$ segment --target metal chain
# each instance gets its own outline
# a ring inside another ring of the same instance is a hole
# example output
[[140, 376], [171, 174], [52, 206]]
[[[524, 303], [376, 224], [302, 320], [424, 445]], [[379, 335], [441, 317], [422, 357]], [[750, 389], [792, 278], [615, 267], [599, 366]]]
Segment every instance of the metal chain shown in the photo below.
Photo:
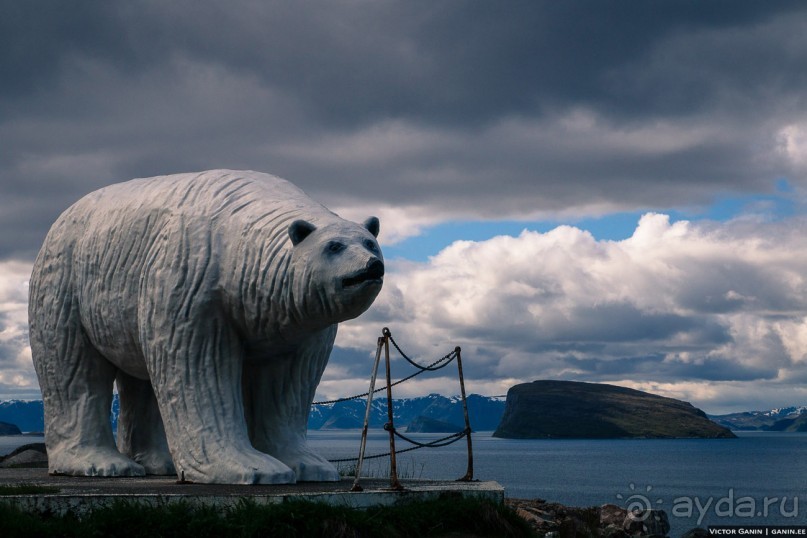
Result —
[[[459, 347], [428, 365], [422, 366], [406, 355], [394, 339], [389, 329], [384, 326], [382, 333], [387, 340], [391, 342], [400, 355], [413, 366], [417, 368], [416, 372], [393, 383], [389, 383], [389, 388], [409, 380], [427, 371], [436, 371], [445, 367], [458, 357], [460, 351]], [[424, 448], [436, 448], [448, 446], [471, 434], [471, 430], [467, 427], [461, 431], [427, 443], [418, 442], [398, 432], [389, 422], [384, 428], [401, 439], [413, 445], [403, 450], [395, 450], [396, 454], [404, 453]], [[370, 396], [371, 391], [357, 395], [319, 402], [313, 402], [312, 405], [324, 405], [344, 402]], [[332, 463], [358, 462], [359, 457], [327, 460]], [[392, 456], [391, 452], [367, 456], [363, 456], [365, 460], [387, 457]], [[374, 390], [372, 394], [387, 390], [387, 385]]]
[[[398, 432], [398, 430], [393, 428], [392, 431], [396, 436], [405, 441], [417, 446], [419, 448], [425, 448], [423, 447], [434, 448], [447, 446], [467, 435], [470, 431], [466, 429], [446, 437], [427, 443], [420, 443]], [[452, 441], [443, 442], [450, 439]]]
[[[469, 432], [465, 430], [428, 443], [422, 443], [412, 440], [394, 430], [395, 435], [415, 445], [406, 449], [400, 450], [396, 450], [396, 454], [404, 453], [422, 448], [437, 448], [447, 446], [456, 442], [465, 437]], [[341, 463], [354, 461], [358, 461], [358, 458], [329, 459], [328, 461], [332, 463]], [[385, 452], [387, 453], [373, 455], [364, 457], [365, 460], [391, 456], [391, 452]], [[451, 441], [443, 442], [449, 440]]]
[[[420, 370], [389, 385], [393, 387], [411, 379], [427, 371], [435, 371], [450, 363], [456, 356], [456, 350], [435, 361], [427, 367], [420, 367]], [[365, 393], [347, 397], [332, 400], [313, 402], [312, 405], [324, 405], [344, 402], [369, 396], [370, 392], [365, 392]], [[386, 390], [386, 385], [373, 391], [373, 394]], [[435, 368], [433, 367], [445, 361], [450, 361], [445, 363], [445, 365]]]
[[[413, 366], [423, 371], [436, 371], [448, 365], [451, 361], [445, 363], [438, 367], [434, 367], [435, 363], [424, 367], [417, 363], [404, 352], [393, 338], [389, 329], [385, 327], [382, 332], [390, 341], [402, 357]], [[451, 359], [455, 358], [457, 353], [457, 348], [441, 359], [442, 360]]]

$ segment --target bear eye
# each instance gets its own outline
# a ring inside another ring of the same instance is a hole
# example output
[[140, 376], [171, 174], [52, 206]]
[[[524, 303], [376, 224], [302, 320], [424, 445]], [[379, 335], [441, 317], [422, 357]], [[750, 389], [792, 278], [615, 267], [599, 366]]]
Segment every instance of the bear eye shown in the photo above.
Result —
[[340, 242], [336, 241], [330, 241], [326, 247], [327, 252], [334, 254], [338, 253], [342, 251], [346, 248], [344, 244]]
[[364, 241], [364, 246], [370, 251], [374, 253], [378, 253], [378, 248], [376, 245], [376, 243], [368, 239]]

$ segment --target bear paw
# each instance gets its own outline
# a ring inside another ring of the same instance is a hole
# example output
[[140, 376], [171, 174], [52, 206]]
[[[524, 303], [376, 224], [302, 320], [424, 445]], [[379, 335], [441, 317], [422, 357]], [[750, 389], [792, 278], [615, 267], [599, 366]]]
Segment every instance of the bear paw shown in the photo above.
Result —
[[121, 477], [142, 476], [146, 475], [144, 467], [124, 456], [115, 450], [106, 448], [90, 447], [84, 447], [68, 451], [61, 451], [55, 450], [49, 456], [49, 474], [58, 475], [112, 477]]
[[341, 479], [340, 475], [334, 465], [308, 448], [303, 446], [291, 451], [287, 451], [276, 456], [295, 472], [298, 482], [335, 482]]
[[140, 454], [133, 458], [137, 463], [144, 467], [146, 475], [175, 475], [176, 471], [170, 453], [166, 452], [148, 452], [150, 453]]
[[294, 471], [280, 461], [268, 455], [253, 450], [245, 452], [231, 452], [216, 454], [216, 460], [202, 464], [184, 465], [180, 459], [177, 466], [177, 472], [187, 480], [196, 483], [217, 483], [254, 485], [259, 484], [293, 484], [297, 480]]

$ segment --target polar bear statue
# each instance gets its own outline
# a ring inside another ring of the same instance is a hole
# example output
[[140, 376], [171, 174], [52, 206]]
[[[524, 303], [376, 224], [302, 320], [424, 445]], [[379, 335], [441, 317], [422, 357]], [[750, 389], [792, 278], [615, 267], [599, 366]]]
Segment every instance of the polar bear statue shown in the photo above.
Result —
[[[32, 353], [44, 400], [46, 441], [51, 474], [118, 476], [175, 473], [189, 481], [203, 483], [266, 484], [339, 480], [335, 467], [307, 447], [307, 421], [314, 394], [331, 352], [339, 322], [357, 317], [369, 307], [381, 289], [385, 266], [377, 241], [379, 221], [373, 216], [361, 225], [341, 219], [288, 182], [273, 176], [250, 171], [217, 170], [133, 180], [94, 191], [66, 210], [53, 225], [36, 260], [30, 282], [29, 320]], [[108, 420], [114, 380], [118, 386], [120, 405], [117, 446]]]

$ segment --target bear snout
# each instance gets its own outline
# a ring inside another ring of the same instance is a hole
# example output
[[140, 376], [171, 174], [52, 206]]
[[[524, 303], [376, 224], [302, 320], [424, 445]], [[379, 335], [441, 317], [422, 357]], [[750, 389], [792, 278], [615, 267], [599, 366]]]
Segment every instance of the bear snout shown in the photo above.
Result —
[[364, 270], [342, 280], [342, 286], [346, 288], [370, 281], [378, 281], [383, 278], [385, 271], [384, 264], [380, 259], [373, 257], [366, 265]]
[[375, 258], [370, 260], [367, 264], [366, 269], [366, 273], [369, 279], [378, 279], [384, 276], [385, 272], [385, 268], [383, 263], [379, 258]]

